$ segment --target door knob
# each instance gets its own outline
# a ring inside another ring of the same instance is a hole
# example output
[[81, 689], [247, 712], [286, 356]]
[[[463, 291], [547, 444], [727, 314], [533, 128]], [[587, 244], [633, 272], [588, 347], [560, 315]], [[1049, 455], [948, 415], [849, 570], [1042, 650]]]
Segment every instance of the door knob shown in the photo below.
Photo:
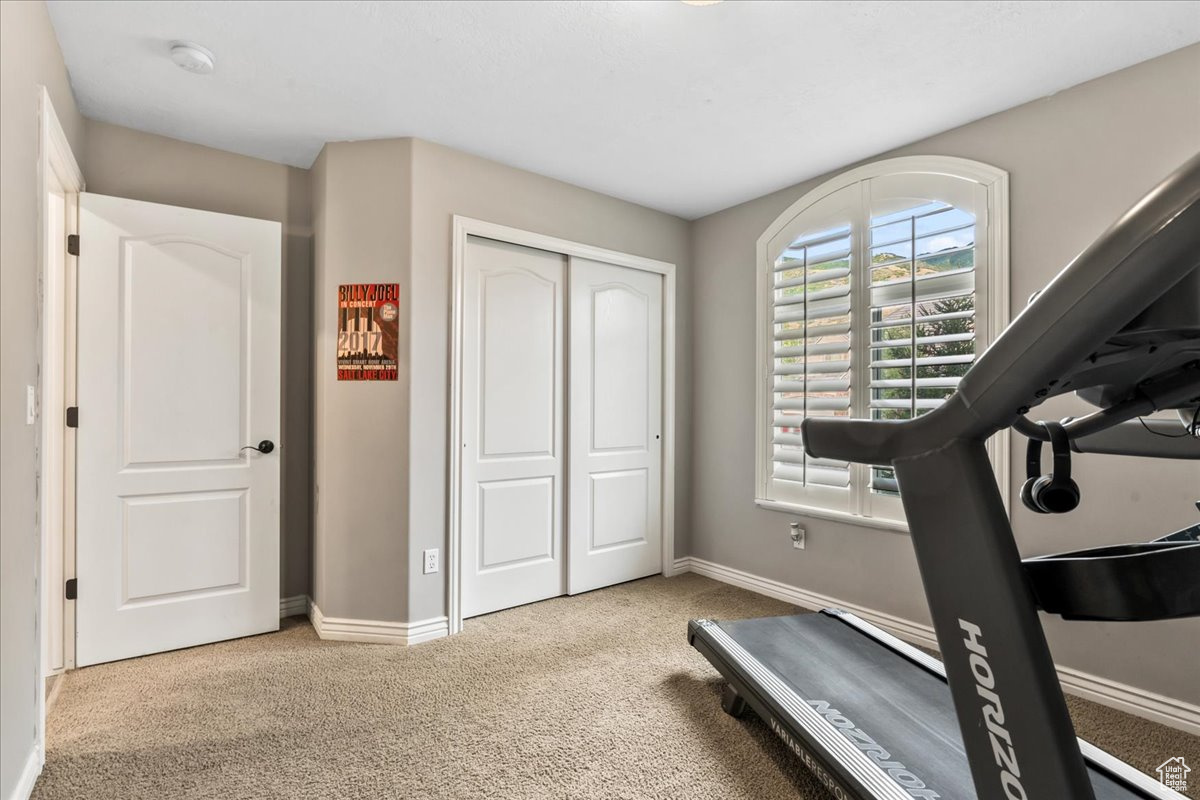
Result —
[[270, 454], [276, 447], [272, 441], [264, 439], [256, 445], [252, 445], [244, 446], [241, 451], [252, 449], [264, 454]]

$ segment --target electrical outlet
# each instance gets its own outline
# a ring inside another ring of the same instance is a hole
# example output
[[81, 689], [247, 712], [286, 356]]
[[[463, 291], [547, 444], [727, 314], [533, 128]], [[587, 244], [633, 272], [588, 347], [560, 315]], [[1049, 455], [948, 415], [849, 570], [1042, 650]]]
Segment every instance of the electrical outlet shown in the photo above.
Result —
[[423, 551], [423, 574], [429, 574], [438, 572], [439, 566], [439, 549], [427, 549]]
[[794, 522], [790, 524], [790, 537], [793, 543], [793, 549], [805, 549], [806, 530], [798, 523]]

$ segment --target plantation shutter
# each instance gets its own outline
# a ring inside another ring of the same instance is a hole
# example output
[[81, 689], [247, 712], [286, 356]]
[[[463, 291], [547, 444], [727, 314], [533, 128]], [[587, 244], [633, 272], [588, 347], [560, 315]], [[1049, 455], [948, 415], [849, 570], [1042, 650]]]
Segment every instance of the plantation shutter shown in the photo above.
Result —
[[[944, 202], [918, 202], [914, 205], [869, 219], [869, 399], [867, 405], [871, 418], [903, 420], [922, 415], [942, 404], [953, 392], [975, 358], [975, 218], [971, 213]], [[894, 495], [899, 490], [891, 468], [871, 469], [871, 490]]]
[[760, 433], [760, 482], [763, 498], [860, 516], [903, 519], [897, 484], [891, 467], [853, 465], [837, 460], [809, 457], [804, 450], [800, 424], [808, 417], [842, 417], [905, 420], [930, 412], [953, 394], [977, 355], [977, 331], [987, 329], [987, 297], [989, 189], [978, 180], [934, 170], [926, 172], [891, 172], [849, 182], [815, 200], [776, 227], [759, 243], [765, 250], [762, 319], [768, 329], [763, 355], [767, 358]]
[[850, 223], [799, 236], [784, 249], [775, 262], [773, 277], [773, 459], [772, 478], [805, 485], [846, 489], [850, 486], [850, 465], [846, 462], [808, 457], [803, 450], [799, 426], [806, 416], [850, 416], [852, 405], [851, 297], [854, 258]]

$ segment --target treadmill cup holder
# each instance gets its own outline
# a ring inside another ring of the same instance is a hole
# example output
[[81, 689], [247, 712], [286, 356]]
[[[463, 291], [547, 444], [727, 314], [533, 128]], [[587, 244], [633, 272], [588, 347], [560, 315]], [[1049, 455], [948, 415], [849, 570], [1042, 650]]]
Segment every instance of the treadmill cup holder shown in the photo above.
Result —
[[1154, 541], [1093, 548], [1025, 559], [1023, 564], [1039, 608], [1069, 620], [1118, 621], [1148, 621], [1200, 616], [1200, 526], [1194, 526]]

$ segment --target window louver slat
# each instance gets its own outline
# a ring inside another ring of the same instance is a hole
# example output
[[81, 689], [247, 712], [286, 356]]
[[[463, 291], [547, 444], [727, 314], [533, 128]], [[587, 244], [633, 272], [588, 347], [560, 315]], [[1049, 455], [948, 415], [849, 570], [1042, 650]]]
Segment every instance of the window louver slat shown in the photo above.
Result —
[[798, 345], [784, 346], [776, 346], [775, 351], [775, 358], [801, 357], [806, 353], [810, 356], [817, 355], [833, 355], [850, 352], [847, 343], [834, 341], [832, 342], [802, 343]]
[[850, 272], [849, 268], [843, 268], [831, 269], [814, 272], [810, 267], [808, 275], [785, 280], [776, 280], [775, 289], [785, 289], [812, 283], [827, 281], [840, 280], [847, 277]]
[[831, 469], [848, 469], [849, 463], [841, 461], [808, 457], [803, 450], [798, 448], [776, 447], [774, 457], [777, 462], [792, 464], [804, 464], [806, 459], [809, 466]]
[[[962, 231], [969, 231], [973, 229], [973, 222], [965, 225], [960, 225], [918, 234], [918, 240], [930, 239], [942, 235]], [[907, 233], [904, 236], [887, 241], [879, 240], [873, 241], [873, 248], [893, 246], [898, 244], [911, 245], [915, 246], [914, 242]], [[967, 245], [960, 249], [967, 249], [972, 245]], [[880, 265], [877, 263], [872, 263], [873, 268]]]
[[848, 488], [849, 482], [849, 470], [809, 466], [803, 467], [797, 465], [776, 463], [774, 473], [776, 479], [796, 482], [811, 485], [841, 488]]
[[[899, 286], [907, 288], [914, 283], [918, 288], [917, 292], [918, 300], [923, 295], [932, 295], [936, 293], [937, 285], [943, 283], [947, 283], [949, 278], [973, 276], [974, 268], [961, 268], [923, 275], [919, 275], [914, 279], [908, 276], [887, 279], [873, 280], [871, 284], [872, 295], [882, 295], [890, 288]], [[906, 271], [909, 267], [912, 259], [906, 259], [901, 262]]]
[[776, 307], [792, 306], [799, 304], [808, 303], [833, 298], [845, 297], [849, 295], [850, 289], [848, 283], [843, 286], [838, 286], [816, 291], [803, 292], [778, 298], [774, 301]]
[[848, 335], [852, 326], [847, 322], [818, 326], [808, 327], [803, 330], [796, 328], [777, 330], [775, 336], [775, 341], [807, 338], [812, 339], [817, 339], [828, 336]]
[[826, 301], [818, 301], [807, 304], [807, 308], [790, 308], [785, 311], [776, 311], [775, 319], [776, 323], [796, 322], [829, 319], [849, 315], [851, 307], [851, 301], [839, 299], [835, 302]]
[[[806, 263], [802, 255], [798, 258], [794, 257], [779, 262], [776, 266], [776, 272], [788, 272], [794, 270], [807, 270], [809, 283], [822, 278], [826, 271], [836, 269], [832, 265], [844, 263], [850, 256], [850, 250], [847, 248], [830, 251], [824, 251], [819, 254], [811, 253]], [[847, 234], [841, 234], [839, 238], [845, 238]]]
[[839, 392], [848, 391], [850, 387], [850, 377], [841, 378], [803, 381], [792, 378], [776, 378], [773, 389], [777, 392], [801, 392], [806, 390], [812, 392]]
[[[951, 320], [974, 318], [975, 314], [974, 310], [965, 310], [967, 311], [952, 312], [941, 314], [935, 314], [924, 316], [918, 316], [915, 321], [918, 325], [930, 323], [936, 323]], [[879, 320], [870, 322], [870, 328], [875, 329], [900, 325], [905, 325], [909, 324], [909, 320], [905, 319], [899, 320]]]
[[[925, 388], [956, 388], [961, 380], [961, 377], [954, 376], [950, 377], [930, 378], [919, 378], [915, 379], [915, 385], [918, 389]], [[871, 382], [872, 387], [879, 388], [910, 388], [914, 383], [913, 379], [878, 379]]]
[[847, 360], [839, 361], [817, 361], [809, 363], [782, 364], [776, 367], [775, 374], [782, 375], [836, 374], [846, 372], [850, 369], [851, 362]]
[[806, 455], [802, 449], [786, 449], [776, 447], [774, 454], [774, 461], [777, 463], [803, 465]]
[[828, 398], [807, 396], [799, 398], [789, 399], [776, 398], [775, 409], [783, 411], [791, 410], [802, 411], [842, 411], [849, 410], [850, 401], [848, 396]]
[[[965, 333], [947, 334], [919, 337], [915, 340], [917, 347], [953, 342], [967, 342], [974, 341], [974, 333]], [[872, 343], [872, 349], [911, 347], [914, 340], [907, 338], [906, 339], [884, 340]], [[902, 323], [898, 323], [897, 327], [901, 326], [906, 330], [911, 326], [907, 321]]]
[[[776, 265], [776, 269], [783, 269], [783, 261], [792, 261], [803, 260], [805, 251], [810, 250], [820, 251], [823, 247], [848, 239], [850, 231], [849, 225], [841, 228], [831, 229], [818, 235], [798, 240], [786, 249]], [[848, 244], [845, 249], [848, 251]]]
[[917, 399], [913, 401], [906, 399], [893, 400], [883, 399], [874, 399], [870, 401], [869, 407], [873, 409], [911, 409], [914, 402], [917, 409], [932, 409], [941, 405], [945, 399]]
[[925, 367], [969, 364], [973, 362], [975, 357], [973, 354], [918, 358], [914, 360], [909, 357], [871, 361], [869, 366], [873, 369], [898, 368], [909, 367], [915, 364], [918, 368]]

